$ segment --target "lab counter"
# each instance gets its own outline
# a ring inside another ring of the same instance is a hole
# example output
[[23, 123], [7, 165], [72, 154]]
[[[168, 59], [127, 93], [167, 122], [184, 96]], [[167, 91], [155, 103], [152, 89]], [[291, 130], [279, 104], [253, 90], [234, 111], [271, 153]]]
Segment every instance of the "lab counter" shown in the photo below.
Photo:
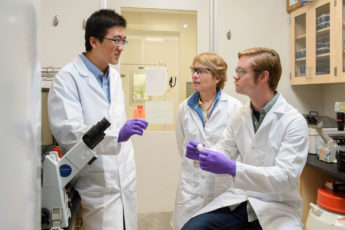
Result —
[[324, 186], [326, 180], [333, 181], [342, 180], [340, 181], [345, 181], [345, 173], [337, 170], [337, 164], [324, 162], [317, 159], [317, 155], [313, 154], [308, 154], [307, 161], [299, 181], [299, 190], [302, 197], [302, 206], [303, 210], [302, 215], [302, 223], [305, 225], [307, 217], [310, 207], [309, 203], [316, 203], [317, 197], [317, 188]]
[[324, 173], [328, 174], [337, 178], [340, 180], [345, 181], [345, 172], [339, 171], [336, 163], [329, 163], [322, 161], [318, 160], [316, 154], [308, 154], [307, 162], [306, 165], [310, 167], [314, 168]]

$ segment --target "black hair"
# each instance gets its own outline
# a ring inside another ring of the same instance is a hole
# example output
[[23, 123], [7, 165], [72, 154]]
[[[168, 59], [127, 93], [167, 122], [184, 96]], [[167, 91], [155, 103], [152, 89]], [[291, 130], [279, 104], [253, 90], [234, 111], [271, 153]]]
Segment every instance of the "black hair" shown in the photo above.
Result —
[[85, 34], [85, 44], [86, 52], [90, 51], [92, 48], [90, 44], [90, 38], [91, 36], [96, 38], [102, 42], [109, 28], [113, 27], [114, 26], [121, 26], [125, 28], [126, 26], [126, 21], [121, 15], [117, 14], [114, 10], [106, 9], [102, 9], [93, 13], [88, 19], [86, 23]]

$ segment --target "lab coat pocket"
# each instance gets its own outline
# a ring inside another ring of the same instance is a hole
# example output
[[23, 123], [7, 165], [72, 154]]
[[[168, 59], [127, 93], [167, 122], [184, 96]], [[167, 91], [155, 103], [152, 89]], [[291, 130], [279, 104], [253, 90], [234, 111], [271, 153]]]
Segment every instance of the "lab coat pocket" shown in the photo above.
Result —
[[177, 199], [176, 197], [177, 204], [182, 205], [186, 204], [186, 203], [191, 201], [197, 194], [196, 193], [198, 187], [199, 181], [195, 180], [196, 179], [192, 174], [186, 173], [184, 173], [186, 172], [182, 173], [181, 181], [178, 188]]

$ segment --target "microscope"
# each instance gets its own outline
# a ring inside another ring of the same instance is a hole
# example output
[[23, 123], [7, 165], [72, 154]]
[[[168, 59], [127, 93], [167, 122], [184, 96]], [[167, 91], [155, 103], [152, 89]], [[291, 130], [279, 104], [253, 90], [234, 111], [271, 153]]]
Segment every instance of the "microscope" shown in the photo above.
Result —
[[[345, 160], [345, 148], [343, 138], [343, 136], [337, 136], [342, 134], [344, 130], [344, 120], [345, 106], [345, 102], [335, 102], [334, 109], [337, 114], [337, 120], [338, 132], [337, 130], [335, 135], [335, 133], [332, 134], [333, 138], [326, 134], [322, 128], [322, 122], [312, 128], [315, 128], [324, 142], [324, 145], [319, 148], [318, 147], [318, 152], [319, 160], [324, 161], [330, 163], [339, 163], [336, 161], [341, 161]], [[345, 166], [342, 166], [343, 169]]]
[[68, 221], [71, 216], [70, 206], [69, 189], [71, 180], [75, 178], [82, 169], [88, 164], [90, 165], [93, 161], [97, 159], [97, 156], [93, 149], [103, 139], [105, 135], [104, 131], [111, 125], [105, 117], [94, 126], [93, 126], [85, 133], [80, 141], [76, 144], [61, 158], [58, 155], [55, 151], [49, 153], [45, 158], [43, 164], [43, 174], [41, 194], [42, 196], [42, 222], [41, 229], [60, 230], [68, 227]]

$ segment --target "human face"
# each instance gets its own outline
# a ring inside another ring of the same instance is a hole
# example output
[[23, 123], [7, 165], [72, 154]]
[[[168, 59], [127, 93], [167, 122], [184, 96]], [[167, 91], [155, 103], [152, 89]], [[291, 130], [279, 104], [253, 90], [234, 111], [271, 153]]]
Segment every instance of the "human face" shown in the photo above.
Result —
[[200, 93], [207, 92], [216, 91], [217, 84], [219, 81], [219, 77], [214, 77], [212, 73], [209, 68], [206, 67], [197, 62], [193, 65], [192, 70], [192, 74], [193, 86], [194, 90], [199, 92]]
[[122, 42], [120, 46], [113, 41], [108, 39], [121, 40], [125, 40], [126, 38], [125, 31], [123, 27], [121, 26], [114, 26], [110, 28], [109, 28], [102, 42], [99, 42], [96, 47], [99, 59], [101, 59], [104, 65], [112, 64], [114, 65], [118, 64], [121, 53], [124, 49], [124, 46]]
[[238, 93], [243, 94], [249, 96], [255, 94], [257, 87], [257, 83], [255, 83], [255, 73], [251, 66], [251, 57], [247, 56], [242, 56], [239, 60], [237, 66], [234, 76], [234, 82], [237, 94]]

